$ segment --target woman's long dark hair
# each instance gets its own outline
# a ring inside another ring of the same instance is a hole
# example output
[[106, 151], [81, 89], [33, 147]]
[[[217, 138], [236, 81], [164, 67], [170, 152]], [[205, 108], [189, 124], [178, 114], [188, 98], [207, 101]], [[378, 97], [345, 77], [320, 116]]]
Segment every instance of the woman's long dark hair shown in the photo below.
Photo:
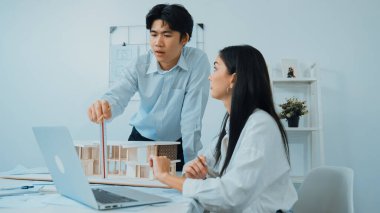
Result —
[[220, 161], [222, 140], [226, 133], [225, 129], [228, 118], [229, 118], [229, 139], [227, 151], [224, 163], [220, 173], [222, 176], [228, 166], [240, 135], [248, 119], [255, 109], [260, 109], [265, 111], [273, 117], [277, 124], [281, 133], [285, 154], [290, 165], [288, 141], [286, 133], [275, 110], [268, 71], [263, 55], [256, 49], [248, 45], [242, 45], [240, 46], [232, 46], [222, 49], [218, 54], [225, 64], [229, 73], [232, 74], [236, 73], [236, 81], [233, 88], [232, 93], [230, 114], [226, 113], [222, 125], [215, 150], [216, 165]]

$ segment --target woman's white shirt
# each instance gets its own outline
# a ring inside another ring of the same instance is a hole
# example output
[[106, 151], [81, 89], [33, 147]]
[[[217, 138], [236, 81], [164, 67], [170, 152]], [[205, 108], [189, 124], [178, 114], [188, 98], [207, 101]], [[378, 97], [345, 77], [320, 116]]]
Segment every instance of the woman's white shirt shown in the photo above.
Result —
[[229, 164], [223, 176], [219, 177], [219, 172], [223, 165], [228, 144], [228, 126], [226, 126], [227, 135], [223, 138], [221, 150], [221, 159], [218, 164], [214, 167], [215, 162], [214, 153], [216, 142], [200, 151], [206, 158], [209, 171], [208, 178], [204, 180], [187, 178], [184, 183], [183, 188], [183, 196], [190, 197], [196, 199], [204, 208], [210, 211], [221, 212], [258, 212], [263, 213], [275, 212], [279, 209], [284, 210], [289, 210], [293, 205], [297, 199], [297, 194], [291, 181], [289, 173], [290, 169], [283, 146], [281, 134], [275, 121], [269, 114], [262, 110], [255, 110], [246, 123], [239, 138]]

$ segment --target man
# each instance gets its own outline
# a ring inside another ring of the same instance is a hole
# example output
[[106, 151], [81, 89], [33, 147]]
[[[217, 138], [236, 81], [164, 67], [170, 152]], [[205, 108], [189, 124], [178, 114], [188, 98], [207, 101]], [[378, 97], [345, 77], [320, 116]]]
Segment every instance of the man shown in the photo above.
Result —
[[200, 139], [201, 135], [201, 124], [209, 93], [209, 84], [208, 80], [210, 65], [206, 54], [201, 50], [185, 46], [192, 36], [193, 19], [186, 9], [180, 5], [159, 4], [153, 7], [146, 16], [146, 26], [150, 33], [150, 45], [151, 49], [148, 54], [138, 58], [133, 66], [128, 69], [124, 77], [99, 100], [90, 106], [87, 113], [91, 121], [99, 124], [104, 119], [111, 119], [121, 114], [127, 106], [132, 96], [138, 91], [141, 98], [141, 102], [138, 112], [131, 118], [130, 123], [133, 127], [129, 140], [140, 141], [162, 140], [167, 141], [180, 141], [182, 146], [178, 146], [177, 159], [181, 159], [181, 163], [177, 165], [178, 171], [182, 169], [183, 164], [195, 158], [197, 153], [202, 147]]

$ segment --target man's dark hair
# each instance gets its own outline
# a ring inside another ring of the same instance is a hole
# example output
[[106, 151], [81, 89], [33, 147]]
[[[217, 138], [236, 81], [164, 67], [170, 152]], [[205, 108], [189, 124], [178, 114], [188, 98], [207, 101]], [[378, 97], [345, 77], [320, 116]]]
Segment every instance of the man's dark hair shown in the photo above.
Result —
[[180, 34], [180, 38], [183, 39], [188, 33], [190, 39], [192, 35], [193, 21], [192, 17], [186, 9], [182, 5], [176, 4], [158, 4], [151, 9], [146, 16], [146, 29], [151, 30], [152, 25], [155, 20], [160, 19], [164, 21], [164, 23], [168, 24], [171, 30], [178, 31]]

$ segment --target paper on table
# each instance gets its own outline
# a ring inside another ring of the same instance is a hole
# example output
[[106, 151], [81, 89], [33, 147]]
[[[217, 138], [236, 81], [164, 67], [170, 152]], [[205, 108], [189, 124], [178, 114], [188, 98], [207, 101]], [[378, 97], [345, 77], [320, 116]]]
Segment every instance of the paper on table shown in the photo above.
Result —
[[0, 208], [29, 208], [27, 209], [34, 208], [43, 207], [47, 205], [43, 203], [42, 204], [41, 199], [44, 197], [37, 194], [27, 194], [23, 196], [6, 196], [0, 197]]
[[25, 189], [21, 189], [21, 186], [17, 187], [19, 188], [11, 189], [6, 189], [0, 190], [0, 197], [7, 196], [20, 195], [34, 193], [39, 193], [43, 186], [33, 186], [33, 188]]
[[30, 168], [26, 168], [26, 167], [22, 165], [18, 165], [13, 169], [8, 171], [0, 172], [0, 175], [12, 175], [29, 174], [48, 174], [49, 172], [47, 168], [48, 167], [42, 167]]
[[45, 198], [40, 202], [47, 204], [52, 205], [70, 206], [74, 206], [77, 208], [88, 208], [88, 207], [80, 203], [69, 198], [63, 196], [59, 194], [49, 194], [51, 195], [43, 196]]

